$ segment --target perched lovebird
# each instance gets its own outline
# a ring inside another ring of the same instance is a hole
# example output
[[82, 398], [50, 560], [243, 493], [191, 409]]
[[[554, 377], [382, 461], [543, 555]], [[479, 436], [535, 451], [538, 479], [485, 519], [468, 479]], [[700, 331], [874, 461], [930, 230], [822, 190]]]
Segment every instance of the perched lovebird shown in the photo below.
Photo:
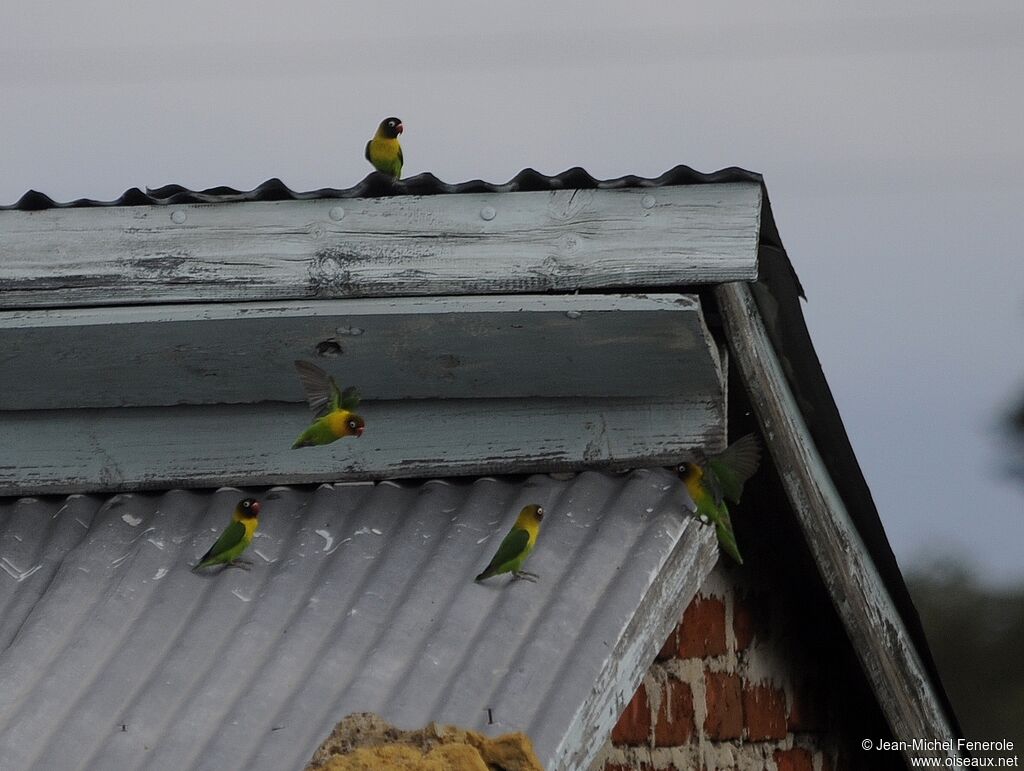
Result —
[[343, 437], [352, 436], [361, 437], [365, 427], [364, 419], [354, 412], [361, 398], [354, 386], [341, 391], [333, 377], [317, 366], [309, 362], [298, 360], [294, 363], [311, 409], [316, 420], [293, 442], [292, 448], [329, 444]]
[[205, 553], [193, 570], [219, 564], [224, 564], [230, 566], [243, 567], [249, 564], [239, 559], [241, 555], [251, 543], [258, 524], [258, 517], [261, 503], [251, 497], [240, 500], [232, 515], [232, 521], [209, 550]]
[[479, 581], [503, 573], [510, 572], [514, 579], [524, 579], [535, 581], [538, 577], [521, 569], [523, 564], [535, 546], [544, 512], [542, 507], [532, 503], [522, 509], [516, 521], [501, 543], [497, 551], [487, 567], [474, 580]]
[[401, 121], [398, 117], [388, 117], [380, 123], [374, 137], [366, 144], [365, 155], [366, 159], [380, 172], [396, 179], [400, 178], [403, 165], [403, 153], [397, 136], [405, 130]]
[[744, 483], [757, 471], [760, 459], [760, 446], [754, 434], [746, 434], [720, 453], [694, 463], [684, 463], [679, 466], [678, 471], [696, 507], [696, 515], [714, 523], [719, 541], [723, 549], [739, 564], [743, 563], [736, 541], [726, 501], [738, 504]]

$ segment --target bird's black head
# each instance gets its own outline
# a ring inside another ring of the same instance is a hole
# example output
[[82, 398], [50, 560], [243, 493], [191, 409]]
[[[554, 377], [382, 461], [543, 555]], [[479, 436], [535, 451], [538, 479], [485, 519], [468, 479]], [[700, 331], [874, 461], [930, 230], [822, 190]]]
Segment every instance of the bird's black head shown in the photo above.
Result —
[[237, 507], [239, 516], [247, 518], [252, 517], [258, 517], [260, 510], [260, 504], [256, 499], [250, 498], [245, 498], [239, 502], [238, 507]]
[[363, 434], [365, 427], [365, 421], [361, 416], [353, 414], [347, 419], [345, 428], [348, 435], [353, 435], [358, 438]]
[[404, 127], [400, 118], [394, 117], [390, 117], [383, 120], [378, 127], [378, 134], [388, 138], [395, 138], [404, 131]]

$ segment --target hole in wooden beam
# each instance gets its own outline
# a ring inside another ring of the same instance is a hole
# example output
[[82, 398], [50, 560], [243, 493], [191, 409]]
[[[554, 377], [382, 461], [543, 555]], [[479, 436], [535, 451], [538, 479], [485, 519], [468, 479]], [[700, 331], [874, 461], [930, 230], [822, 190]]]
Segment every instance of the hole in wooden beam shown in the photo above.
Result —
[[341, 346], [335, 339], [327, 339], [316, 344], [316, 355], [319, 357], [332, 357], [341, 355], [344, 352]]

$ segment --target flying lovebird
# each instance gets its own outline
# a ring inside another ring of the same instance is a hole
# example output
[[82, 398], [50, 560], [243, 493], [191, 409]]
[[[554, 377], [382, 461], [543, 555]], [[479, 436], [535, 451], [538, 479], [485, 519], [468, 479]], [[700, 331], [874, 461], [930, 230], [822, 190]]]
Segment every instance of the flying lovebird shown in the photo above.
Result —
[[333, 377], [317, 366], [309, 362], [296, 360], [294, 364], [315, 420], [293, 443], [292, 449], [309, 446], [325, 445], [347, 436], [361, 437], [365, 427], [365, 420], [354, 412], [360, 401], [359, 393], [353, 386], [341, 391]]
[[754, 434], [747, 434], [736, 441], [720, 453], [695, 462], [680, 464], [678, 471], [696, 507], [696, 515], [714, 524], [721, 547], [739, 564], [744, 564], [738, 549], [726, 501], [739, 503], [744, 483], [756, 472], [760, 461], [760, 445]]
[[533, 504], [523, 507], [514, 524], [499, 546], [497, 551], [484, 571], [475, 577], [475, 581], [480, 581], [496, 575], [508, 572], [516, 579], [537, 580], [537, 575], [522, 570], [523, 564], [535, 546], [544, 512], [540, 505]]
[[400, 179], [403, 164], [403, 158], [402, 149], [397, 137], [405, 130], [401, 120], [396, 117], [390, 117], [385, 119], [380, 123], [374, 136], [366, 145], [365, 154], [366, 159], [374, 166], [376, 170], [395, 179]]
[[219, 564], [244, 568], [248, 563], [239, 558], [251, 543], [258, 525], [258, 517], [260, 510], [260, 503], [252, 498], [246, 498], [239, 501], [232, 514], [232, 522], [224, 530], [216, 541], [193, 568], [193, 571]]

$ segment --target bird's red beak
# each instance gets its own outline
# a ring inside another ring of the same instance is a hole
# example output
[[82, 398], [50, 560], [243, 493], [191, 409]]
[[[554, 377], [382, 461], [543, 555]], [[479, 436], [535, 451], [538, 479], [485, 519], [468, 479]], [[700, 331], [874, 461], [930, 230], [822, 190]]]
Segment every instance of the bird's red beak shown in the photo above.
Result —
[[398, 134], [399, 134], [403, 133], [404, 129], [403, 123], [402, 125], [401, 123], [397, 125], [396, 130]]
[[259, 501], [254, 501], [251, 505], [251, 509], [254, 514], [259, 515], [261, 507]]
[[364, 427], [358, 427], [356, 430], [356, 434], [357, 438], [361, 437], [364, 431]]

